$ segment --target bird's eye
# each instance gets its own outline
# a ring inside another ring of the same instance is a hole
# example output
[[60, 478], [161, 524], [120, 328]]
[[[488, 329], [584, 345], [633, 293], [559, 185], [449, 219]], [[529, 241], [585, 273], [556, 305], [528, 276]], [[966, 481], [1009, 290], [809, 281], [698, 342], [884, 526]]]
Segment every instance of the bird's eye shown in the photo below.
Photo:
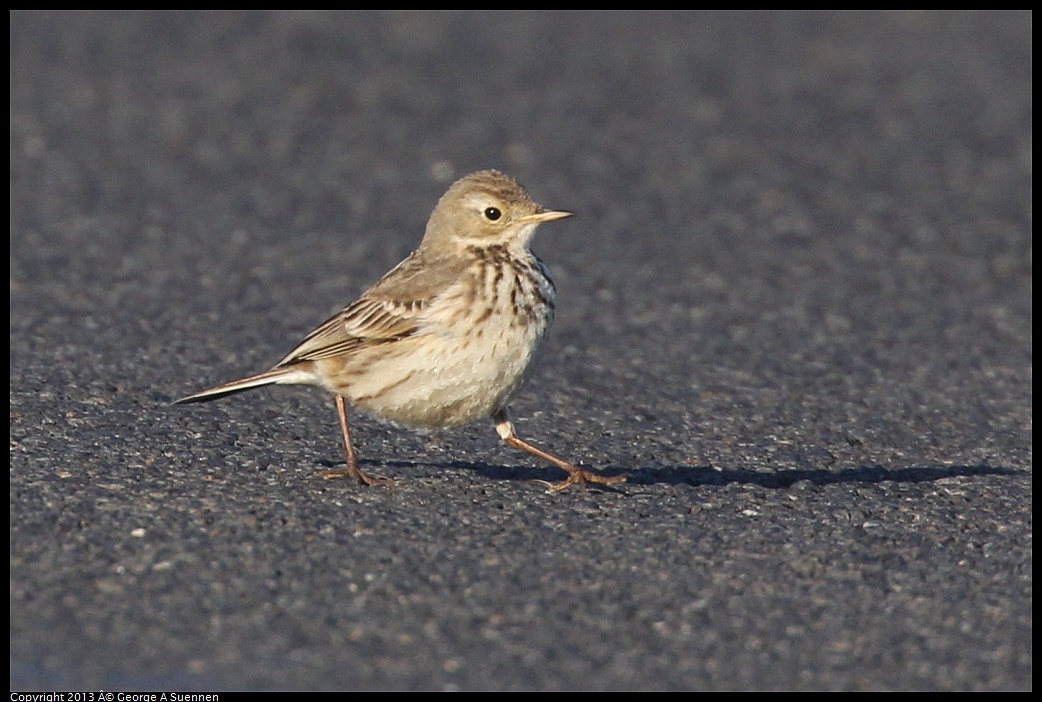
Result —
[[484, 216], [490, 221], [496, 221], [500, 219], [502, 215], [502, 213], [498, 208], [494, 207], [489, 207], [484, 210]]

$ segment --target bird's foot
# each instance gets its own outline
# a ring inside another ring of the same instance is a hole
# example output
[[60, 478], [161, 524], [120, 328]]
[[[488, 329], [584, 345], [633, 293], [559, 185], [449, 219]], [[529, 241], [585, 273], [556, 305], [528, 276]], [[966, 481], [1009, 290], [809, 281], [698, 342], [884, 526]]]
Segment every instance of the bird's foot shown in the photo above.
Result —
[[611, 486], [627, 481], [627, 475], [607, 476], [591, 471], [572, 466], [568, 469], [569, 475], [565, 480], [555, 483], [540, 480], [534, 481], [545, 485], [549, 493], [559, 493], [573, 486], [578, 486], [585, 491], [591, 485]]
[[361, 470], [359, 466], [350, 464], [342, 469], [327, 470], [319, 471], [319, 474], [322, 478], [327, 480], [345, 477], [351, 477], [357, 480], [360, 484], [368, 486], [392, 486], [396, 484], [396, 481], [378, 476], [368, 474]]

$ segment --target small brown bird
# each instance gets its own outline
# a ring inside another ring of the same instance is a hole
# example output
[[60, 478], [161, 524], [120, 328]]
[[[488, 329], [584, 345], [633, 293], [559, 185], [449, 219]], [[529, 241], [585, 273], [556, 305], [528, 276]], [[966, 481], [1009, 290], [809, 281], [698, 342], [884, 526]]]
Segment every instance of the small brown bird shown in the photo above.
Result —
[[566, 217], [572, 213], [544, 209], [513, 179], [493, 169], [470, 174], [454, 183], [434, 207], [419, 248], [352, 303], [309, 334], [300, 345], [267, 372], [207, 389], [177, 401], [183, 403], [206, 401], [268, 384], [318, 385], [334, 393], [346, 452], [346, 470], [325, 472], [325, 477], [352, 476], [365, 485], [388, 482], [365, 474], [358, 465], [351, 438], [345, 399], [368, 414], [405, 427], [420, 430], [454, 428], [490, 416], [501, 439], [568, 472], [568, 478], [549, 487], [554, 493], [573, 485], [620, 483], [626, 476], [605, 476], [575, 466], [519, 439], [509, 418], [506, 403], [520, 384], [539, 343], [545, 338], [554, 315], [555, 289], [547, 270], [527, 246], [539, 224]]

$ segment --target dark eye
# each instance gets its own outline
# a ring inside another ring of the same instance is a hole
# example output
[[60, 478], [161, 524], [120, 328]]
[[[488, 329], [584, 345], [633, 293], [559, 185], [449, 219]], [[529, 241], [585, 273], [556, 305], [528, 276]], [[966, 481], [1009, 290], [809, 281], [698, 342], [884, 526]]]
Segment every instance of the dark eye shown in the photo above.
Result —
[[495, 207], [489, 207], [484, 210], [484, 216], [489, 220], [494, 222], [500, 219], [502, 215], [501, 211]]

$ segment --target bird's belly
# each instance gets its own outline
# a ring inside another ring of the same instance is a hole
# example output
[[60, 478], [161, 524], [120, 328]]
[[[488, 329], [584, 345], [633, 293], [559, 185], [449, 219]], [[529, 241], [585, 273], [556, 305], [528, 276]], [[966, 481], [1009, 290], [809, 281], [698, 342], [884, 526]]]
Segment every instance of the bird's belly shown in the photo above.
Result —
[[511, 315], [494, 313], [470, 326], [467, 335], [444, 333], [459, 326], [450, 324], [439, 333], [438, 327], [417, 335], [371, 351], [367, 372], [355, 376], [347, 386], [339, 389], [355, 406], [377, 417], [414, 429], [434, 429], [458, 427], [489, 416], [502, 406], [519, 385], [545, 331], [546, 324], [523, 324]]

